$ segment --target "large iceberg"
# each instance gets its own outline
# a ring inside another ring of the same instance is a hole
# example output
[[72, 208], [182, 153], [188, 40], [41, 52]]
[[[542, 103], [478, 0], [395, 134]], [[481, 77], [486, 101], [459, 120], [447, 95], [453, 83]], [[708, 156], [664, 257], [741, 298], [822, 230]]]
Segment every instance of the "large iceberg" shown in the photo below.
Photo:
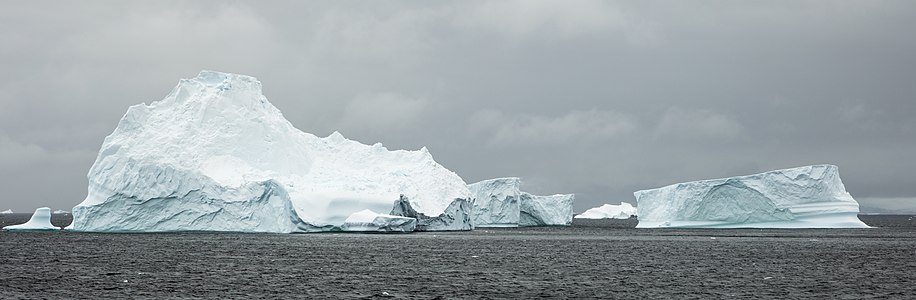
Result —
[[410, 225], [392, 226], [389, 221], [404, 221], [394, 216], [383, 216], [355, 227], [346, 220], [367, 220], [365, 210], [376, 212], [394, 211], [406, 205], [416, 214], [426, 217], [425, 230], [470, 229], [469, 221], [448, 214], [470, 214], [470, 192], [462, 179], [433, 160], [426, 147], [417, 151], [389, 150], [379, 144], [367, 145], [347, 139], [337, 132], [323, 139], [296, 129], [284, 117], [261, 93], [261, 83], [253, 77], [203, 70], [196, 78], [183, 80], [162, 100], [130, 107], [112, 134], [107, 136], [89, 173], [88, 197], [72, 210], [73, 222], [69, 229], [81, 231], [220, 231], [289, 233], [345, 230], [358, 227], [358, 231], [403, 230]]
[[629, 203], [622, 201], [620, 205], [605, 204], [599, 207], [591, 208], [580, 214], [575, 216], [576, 219], [627, 219], [637, 215], [637, 209]]
[[46, 207], [42, 207], [37, 209], [31, 217], [29, 221], [23, 224], [14, 225], [6, 226], [1, 229], [5, 230], [57, 230], [61, 229], [51, 224], [51, 212], [50, 208]]
[[572, 209], [574, 198], [574, 194], [560, 194], [549, 196], [537, 196], [520, 191], [521, 179], [513, 177], [484, 180], [468, 186], [475, 198], [471, 220], [474, 226], [485, 227], [543, 226], [558, 226], [571, 225], [573, 216]]
[[868, 228], [857, 217], [859, 205], [846, 191], [840, 179], [837, 167], [832, 165], [815, 165], [767, 172], [759, 174], [720, 179], [698, 181], [671, 185], [655, 189], [634, 192], [637, 202], [638, 228], [661, 227], [756, 228]]

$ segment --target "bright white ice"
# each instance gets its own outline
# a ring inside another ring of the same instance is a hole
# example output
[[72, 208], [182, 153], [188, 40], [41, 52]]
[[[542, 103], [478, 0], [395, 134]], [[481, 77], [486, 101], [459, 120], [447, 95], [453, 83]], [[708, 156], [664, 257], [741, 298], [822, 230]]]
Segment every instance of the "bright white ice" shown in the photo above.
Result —
[[10, 209], [6, 209], [8, 210], [5, 210], [1, 212], [0, 213], [1, 214], [11, 214], [15, 213]]
[[858, 203], [847, 193], [838, 173], [838, 167], [831, 165], [815, 165], [767, 172], [759, 174], [728, 178], [681, 183], [656, 189], [634, 192], [637, 199], [638, 228], [659, 227], [757, 228], [868, 228], [857, 217], [859, 210]]
[[581, 219], [627, 219], [637, 214], [637, 209], [629, 203], [622, 201], [620, 205], [605, 204], [599, 207], [591, 208], [580, 214], [575, 216], [574, 218]]
[[1, 229], [6, 230], [59, 230], [60, 228], [53, 226], [50, 220], [51, 218], [51, 212], [50, 208], [46, 207], [42, 207], [37, 209], [31, 217], [29, 221], [23, 224], [6, 226]]
[[[261, 93], [261, 83], [253, 77], [204, 70], [196, 78], [181, 80], [176, 88], [162, 100], [130, 107], [112, 134], [107, 136], [89, 175], [88, 197], [73, 209], [74, 222], [70, 228], [80, 231], [188, 231], [301, 232], [340, 230], [347, 218], [357, 212], [367, 209], [378, 212], [390, 212], [398, 199], [406, 199], [413, 210], [432, 219], [439, 217], [457, 199], [472, 199], [466, 183], [457, 175], [435, 162], [426, 148], [415, 151], [389, 150], [380, 144], [367, 145], [347, 139], [337, 131], [323, 139], [294, 128]], [[470, 224], [451, 224], [455, 218], [444, 218], [425, 229], [470, 229]]]

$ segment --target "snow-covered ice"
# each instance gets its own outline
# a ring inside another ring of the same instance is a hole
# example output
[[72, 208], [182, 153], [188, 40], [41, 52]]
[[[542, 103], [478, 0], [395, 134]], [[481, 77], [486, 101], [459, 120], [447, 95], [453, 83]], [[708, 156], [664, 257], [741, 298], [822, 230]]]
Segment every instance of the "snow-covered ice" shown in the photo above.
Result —
[[537, 196], [520, 191], [521, 179], [514, 177], [484, 180], [468, 186], [475, 196], [473, 215], [474, 226], [487, 227], [571, 225], [574, 194], [561, 194], [549, 196]]
[[52, 213], [57, 214], [68, 214], [71, 212], [64, 210], [56, 210]]
[[622, 201], [620, 205], [605, 204], [599, 207], [591, 208], [580, 214], [575, 216], [574, 218], [581, 219], [627, 219], [637, 214], [637, 209], [629, 203]]
[[675, 184], [660, 188], [634, 192], [637, 202], [638, 228], [659, 227], [759, 228], [868, 228], [856, 217], [859, 210], [858, 204], [845, 189], [835, 165], [815, 165], [767, 172], [752, 175]]
[[8, 210], [0, 211], [0, 214], [12, 214], [15, 212], [10, 209], [6, 209]]
[[13, 225], [8, 226], [1, 228], [4, 230], [59, 230], [60, 228], [53, 225], [50, 220], [51, 218], [51, 212], [50, 208], [46, 207], [42, 207], [35, 210], [29, 221], [23, 224]]
[[347, 139], [337, 131], [323, 139], [296, 129], [283, 116], [261, 93], [261, 83], [253, 77], [203, 70], [196, 78], [182, 80], [164, 100], [130, 107], [112, 134], [107, 136], [89, 173], [88, 197], [72, 210], [74, 221], [69, 228], [80, 231], [229, 231], [252, 232], [307, 232], [341, 230], [348, 217], [367, 209], [376, 212], [394, 212], [407, 205], [411, 211], [426, 218], [427, 230], [452, 229], [469, 229], [470, 223], [454, 216], [470, 213], [471, 194], [462, 178], [435, 162], [426, 148], [415, 151], [389, 150], [380, 144], [367, 145]]

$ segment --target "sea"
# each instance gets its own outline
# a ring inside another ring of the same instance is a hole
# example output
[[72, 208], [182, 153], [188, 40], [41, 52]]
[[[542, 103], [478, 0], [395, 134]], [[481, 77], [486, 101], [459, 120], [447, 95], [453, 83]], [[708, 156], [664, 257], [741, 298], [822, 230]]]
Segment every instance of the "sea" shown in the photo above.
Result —
[[[530, 299], [534, 298], [587, 299], [916, 299], [916, 217], [908, 215], [859, 215], [872, 229], [635, 229], [636, 220], [577, 220], [569, 227], [513, 228], [479, 229], [467, 232], [428, 232], [405, 234], [342, 234], [138, 233], [0, 232], [0, 299], [170, 299], [195, 298], [264, 299]], [[26, 222], [31, 214], [0, 215], [0, 226]], [[70, 222], [69, 215], [54, 215], [51, 222], [62, 227]]]

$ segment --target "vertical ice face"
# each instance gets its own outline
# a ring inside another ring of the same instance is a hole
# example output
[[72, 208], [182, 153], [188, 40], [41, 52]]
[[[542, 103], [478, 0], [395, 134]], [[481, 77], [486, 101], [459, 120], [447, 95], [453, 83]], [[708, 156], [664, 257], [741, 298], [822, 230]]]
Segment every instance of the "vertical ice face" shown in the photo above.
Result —
[[53, 225], [50, 220], [51, 218], [51, 212], [50, 208], [46, 207], [42, 207], [35, 210], [29, 221], [23, 224], [14, 225], [8, 226], [1, 228], [4, 230], [59, 230], [60, 228]]
[[520, 198], [522, 193], [519, 188], [520, 186], [520, 179], [515, 177], [509, 178], [501, 178], [486, 180], [469, 185], [469, 189], [475, 198], [473, 206], [472, 223], [479, 227], [511, 227], [518, 226], [520, 211]]
[[471, 195], [462, 179], [436, 162], [425, 148], [415, 151], [389, 150], [380, 144], [367, 145], [347, 139], [337, 131], [324, 139], [295, 129], [261, 93], [261, 83], [254, 77], [203, 70], [196, 78], [182, 80], [162, 101], [131, 106], [112, 134], [106, 137], [89, 175], [88, 197], [73, 209], [74, 222], [70, 229], [86, 231], [180, 231], [187, 230], [265, 232], [286, 232], [339, 230], [349, 216], [364, 210], [388, 212], [403, 194], [414, 211], [429, 216], [444, 214], [456, 199], [470, 199]]
[[838, 172], [838, 167], [831, 165], [815, 165], [767, 172], [759, 174], [720, 179], [696, 181], [671, 185], [660, 188], [635, 192], [639, 222], [638, 227], [710, 227], [727, 228], [744, 227], [811, 228], [863, 228], [868, 227], [857, 218], [858, 204], [846, 191]]
[[511, 177], [486, 180], [469, 185], [470, 189], [475, 196], [473, 215], [474, 226], [487, 227], [526, 226], [557, 226], [570, 225], [572, 221], [572, 207], [575, 195], [571, 194], [544, 196], [536, 196], [519, 190], [521, 182], [519, 178]]

